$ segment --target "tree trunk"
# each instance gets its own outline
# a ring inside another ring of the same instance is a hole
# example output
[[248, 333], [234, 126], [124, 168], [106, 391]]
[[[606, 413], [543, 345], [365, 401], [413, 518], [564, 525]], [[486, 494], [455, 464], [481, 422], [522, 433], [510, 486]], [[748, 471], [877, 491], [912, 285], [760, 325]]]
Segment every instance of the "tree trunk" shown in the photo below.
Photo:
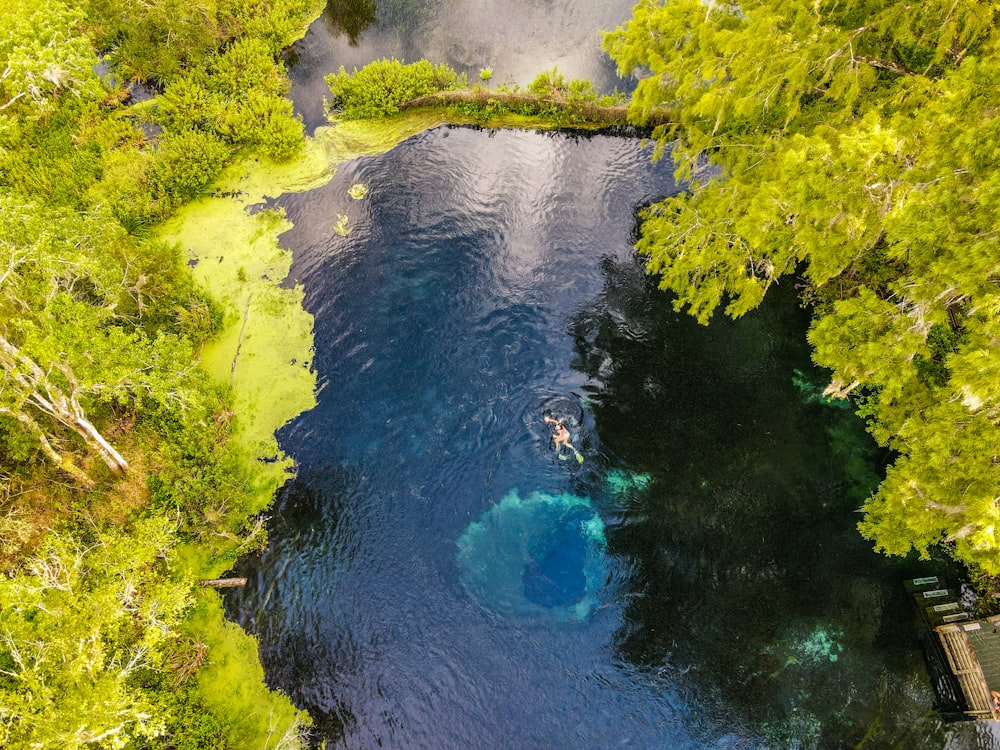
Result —
[[[4, 387], [0, 392], [14, 390], [17, 397], [12, 400], [15, 406], [4, 407], [6, 412], [18, 419], [33, 434], [39, 438], [46, 453], [52, 460], [56, 460], [52, 455], [59, 455], [52, 447], [41, 427], [24, 411], [23, 406], [29, 403], [70, 429], [82, 438], [90, 449], [95, 451], [115, 473], [125, 473], [128, 469], [128, 463], [88, 420], [78, 399], [79, 387], [75, 377], [67, 364], [55, 365], [63, 374], [71, 390], [68, 397], [59, 386], [50, 379], [37, 363], [0, 335], [0, 364], [5, 370], [3, 383]], [[85, 483], [72, 469], [82, 474], [68, 459], [55, 461], [86, 486], [92, 487], [93, 483], [88, 477]]]
[[203, 587], [213, 587], [217, 588], [232, 587], [240, 587], [245, 586], [248, 578], [242, 577], [231, 578], [204, 580], [199, 581], [199, 585]]
[[[523, 106], [543, 107], [580, 115], [587, 123], [599, 125], [628, 125], [628, 105], [601, 105], [595, 102], [569, 100], [561, 97], [524, 92], [505, 92], [466, 89], [454, 91], [442, 91], [419, 97], [399, 105], [400, 110], [424, 107], [437, 107], [467, 103], [486, 105], [491, 99], [512, 108]], [[647, 121], [642, 125], [650, 126], [670, 124], [675, 121], [671, 111], [661, 108], [649, 113]]]
[[95, 485], [94, 481], [81, 469], [75, 465], [71, 458], [60, 453], [53, 447], [41, 427], [25, 412], [15, 412], [5, 407], [0, 407], [0, 414], [6, 414], [15, 418], [24, 426], [26, 430], [38, 440], [44, 454], [57, 466], [66, 472], [86, 489], [93, 489]]

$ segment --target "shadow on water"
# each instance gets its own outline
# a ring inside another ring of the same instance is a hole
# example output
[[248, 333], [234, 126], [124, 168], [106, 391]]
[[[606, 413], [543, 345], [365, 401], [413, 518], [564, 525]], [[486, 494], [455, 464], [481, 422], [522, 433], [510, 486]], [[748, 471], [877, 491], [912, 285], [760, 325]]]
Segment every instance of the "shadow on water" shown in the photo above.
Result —
[[857, 509], [877, 483], [884, 460], [852, 412], [811, 396], [827, 377], [810, 366], [805, 336], [806, 314], [797, 308], [790, 284], [772, 291], [762, 308], [736, 323], [717, 314], [708, 329], [672, 310], [632, 259], [604, 262], [605, 289], [601, 296], [578, 313], [570, 327], [578, 351], [574, 364], [596, 384], [590, 402], [601, 441], [630, 471], [653, 478], [641, 487], [626, 487], [618, 498], [619, 522], [608, 533], [609, 549], [634, 559], [625, 627], [615, 636], [616, 648], [628, 662], [692, 674], [692, 689], [718, 694], [780, 747], [856, 747], [934, 747], [943, 740], [938, 719], [927, 710], [929, 695], [908, 603], [900, 585], [908, 566], [878, 558], [856, 531]]

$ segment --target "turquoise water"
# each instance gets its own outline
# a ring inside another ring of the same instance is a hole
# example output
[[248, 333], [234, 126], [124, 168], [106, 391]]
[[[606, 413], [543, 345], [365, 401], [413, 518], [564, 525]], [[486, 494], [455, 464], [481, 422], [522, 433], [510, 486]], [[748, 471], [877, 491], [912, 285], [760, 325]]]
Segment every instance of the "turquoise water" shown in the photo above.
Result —
[[[635, 138], [440, 128], [415, 137], [386, 155], [343, 164], [329, 186], [278, 200], [295, 226], [282, 240], [295, 251], [292, 273], [315, 320], [318, 405], [280, 431], [281, 443], [298, 461], [297, 476], [281, 491], [270, 519], [268, 549], [237, 567], [249, 585], [226, 596], [230, 615], [258, 637], [268, 677], [315, 717], [315, 740], [346, 748], [854, 748], [990, 747], [977, 727], [944, 728], [938, 719], [901, 580], [920, 569], [874, 555], [855, 530], [860, 503], [878, 480], [882, 459], [849, 409], [814, 398], [826, 375], [810, 366], [804, 335], [807, 318], [786, 284], [739, 323], [719, 318], [705, 329], [674, 309], [631, 251], [638, 207], [675, 189], [668, 164], [651, 165], [649, 148]], [[584, 461], [554, 451], [546, 410], [564, 420]], [[339, 214], [349, 214], [353, 231], [345, 238], [332, 230]], [[370, 189], [363, 201], [347, 193], [359, 181]]]
[[535, 492], [523, 498], [514, 489], [468, 527], [458, 540], [459, 579], [470, 594], [486, 607], [506, 615], [584, 622], [593, 612], [608, 576], [604, 525], [599, 514], [587, 499], [567, 494], [553, 495]]

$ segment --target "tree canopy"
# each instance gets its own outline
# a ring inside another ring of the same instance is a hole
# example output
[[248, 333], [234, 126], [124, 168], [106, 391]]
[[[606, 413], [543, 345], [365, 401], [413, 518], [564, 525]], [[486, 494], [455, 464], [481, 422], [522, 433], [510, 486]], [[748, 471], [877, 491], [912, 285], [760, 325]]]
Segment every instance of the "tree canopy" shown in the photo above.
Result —
[[192, 678], [205, 660], [204, 630], [190, 626], [196, 575], [209, 557], [216, 566], [259, 535], [252, 469], [233, 445], [231, 395], [198, 366], [196, 351], [220, 326], [221, 308], [197, 288], [178, 247], [152, 238], [149, 227], [201, 193], [238, 151], [246, 149], [280, 160], [301, 146], [303, 129], [284, 96], [289, 85], [278, 55], [320, 11], [318, 0], [11, 0], [0, 5], [0, 745], [11, 748], [133, 747], [244, 747], [242, 717], [224, 715]]
[[655, 129], [660, 155], [670, 150], [680, 176], [691, 179], [690, 190], [646, 210], [637, 249], [648, 256], [648, 268], [684, 307], [705, 324], [720, 306], [734, 318], [754, 309], [772, 283], [798, 283], [817, 314], [809, 334], [817, 363], [832, 370], [831, 394], [853, 394], [876, 439], [899, 454], [877, 493], [865, 502], [861, 532], [887, 554], [903, 554], [945, 544], [961, 560], [1000, 574], [1000, 229], [1000, 3], [977, 0], [930, 0], [918, 4], [893, 0], [703, 2], [699, 0], [644, 1], [635, 6], [632, 18], [604, 39], [622, 74], [639, 74], [630, 114], [640, 124], [659, 108], [671, 108], [676, 123]]

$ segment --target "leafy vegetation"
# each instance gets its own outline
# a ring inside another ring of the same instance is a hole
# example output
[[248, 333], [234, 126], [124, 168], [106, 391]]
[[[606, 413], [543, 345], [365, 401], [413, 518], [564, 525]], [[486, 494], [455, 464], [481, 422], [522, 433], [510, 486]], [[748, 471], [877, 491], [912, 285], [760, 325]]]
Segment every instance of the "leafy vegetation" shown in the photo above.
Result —
[[[0, 9], [0, 23], [5, 31], [0, 46], [9, 62], [0, 86], [0, 180], [7, 190], [27, 199], [44, 194], [48, 202], [83, 210], [106, 208], [132, 233], [168, 216], [180, 204], [198, 195], [236, 150], [255, 147], [271, 158], [288, 158], [301, 144], [302, 128], [284, 95], [289, 84], [276, 54], [318, 9], [316, 0], [257, 1], [242, 0], [214, 3], [216, 20], [205, 6], [167, 1], [139, 4], [95, 1], [74, 6], [58, 0], [19, 0]], [[131, 105], [130, 85], [150, 81], [163, 96]], [[111, 68], [103, 79], [96, 74], [99, 52], [104, 54], [103, 65]], [[77, 29], [90, 30], [97, 42], [96, 48]]]
[[809, 335], [817, 362], [833, 371], [828, 395], [853, 396], [876, 439], [899, 454], [877, 493], [865, 502], [861, 532], [888, 555], [945, 545], [960, 560], [1000, 573], [1000, 429], [1000, 295], [1000, 242], [997, 235], [1000, 179], [1000, 121], [997, 108], [1000, 65], [999, 5], [971, 0], [932, 0], [918, 5], [890, 0], [820, 4], [798, 0], [758, 0], [746, 3], [644, 0], [634, 8], [632, 19], [604, 39], [622, 74], [642, 71], [629, 111], [640, 124], [665, 106], [676, 112], [677, 122], [656, 130], [660, 155], [670, 150], [680, 176], [692, 179], [691, 190], [647, 209], [637, 249], [649, 256], [649, 270], [703, 323], [721, 306], [734, 318], [754, 309], [770, 286], [797, 274], [817, 315]]
[[[333, 95], [332, 110], [340, 119], [375, 119], [417, 107], [445, 108], [457, 120], [485, 123], [498, 121], [510, 116], [538, 118], [555, 127], [625, 124], [624, 98], [618, 95], [600, 95], [588, 79], [568, 79], [556, 68], [540, 73], [525, 91], [517, 85], [501, 85], [495, 91], [479, 86], [467, 88], [467, 80], [445, 65], [434, 66], [424, 61], [407, 66], [395, 60], [380, 60], [347, 74], [344, 69], [326, 79]], [[484, 68], [479, 77], [484, 82], [492, 78], [492, 69]]]
[[[7, 748], [143, 747], [247, 747], [256, 736], [223, 711], [198, 678], [209, 660], [207, 627], [192, 627], [194, 606], [207, 597], [194, 589], [195, 579], [258, 540], [255, 470], [234, 444], [233, 396], [198, 366], [196, 354], [222, 326], [222, 309], [194, 284], [177, 246], [155, 239], [148, 229], [200, 194], [237, 152], [248, 148], [273, 159], [291, 156], [302, 143], [302, 128], [284, 97], [288, 84], [276, 55], [320, 10], [315, 0], [219, 0], [204, 2], [97, 0], [13, 0], [0, 7], [0, 517], [0, 744]], [[154, 98], [134, 104], [132, 86], [147, 83]]]
[[555, 118], [559, 125], [569, 125], [582, 123], [595, 118], [595, 113], [601, 109], [617, 110], [625, 102], [625, 98], [617, 94], [599, 94], [588, 79], [568, 79], [555, 67], [549, 70], [539, 73], [528, 87], [528, 91], [537, 98], [537, 110], [531, 114]]
[[151, 739], [164, 731], [166, 714], [156, 708], [157, 696], [143, 689], [138, 679], [143, 669], [163, 668], [176, 633], [177, 622], [188, 605], [187, 587], [180, 586], [160, 569], [168, 566], [171, 530], [165, 518], [143, 520], [124, 534], [113, 529], [93, 529], [84, 538], [51, 534], [23, 569], [4, 582], [0, 663], [4, 679], [0, 683], [0, 739], [6, 747], [49, 747], [124, 746], [129, 738]]
[[349, 119], [372, 119], [397, 113], [401, 104], [436, 92], [459, 89], [465, 86], [465, 79], [445, 64], [435, 65], [426, 60], [407, 64], [395, 59], [384, 59], [373, 62], [348, 74], [342, 66], [338, 73], [327, 76], [326, 80], [333, 96], [330, 107]]

